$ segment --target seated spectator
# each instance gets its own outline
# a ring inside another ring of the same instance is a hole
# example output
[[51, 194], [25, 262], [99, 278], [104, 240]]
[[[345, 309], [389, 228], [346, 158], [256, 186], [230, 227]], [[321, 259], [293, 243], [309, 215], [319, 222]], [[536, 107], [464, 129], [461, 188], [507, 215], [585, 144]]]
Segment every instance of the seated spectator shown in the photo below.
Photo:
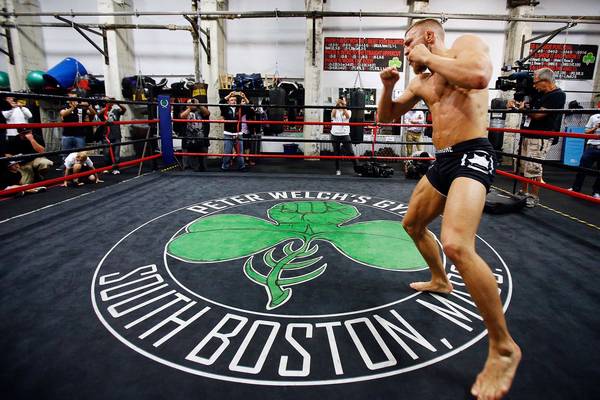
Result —
[[[581, 157], [579, 167], [586, 168], [592, 168], [595, 163], [600, 170], [600, 139], [589, 139], [584, 152]], [[585, 134], [600, 134], [600, 114], [594, 114], [589, 119], [585, 127]], [[572, 187], [570, 190], [580, 192], [582, 188], [585, 178], [585, 172], [578, 172]], [[592, 192], [593, 197], [600, 198], [600, 175], [596, 177], [593, 185]], [[600, 108], [600, 102], [596, 105]]]
[[[27, 123], [30, 118], [32, 118], [32, 114], [30, 110], [20, 101], [16, 101], [14, 97], [7, 97], [6, 100], [12, 108], [1, 112], [6, 119], [6, 123], [11, 124], [20, 124]], [[7, 136], [12, 137], [17, 136], [18, 133], [16, 128], [7, 129]]]
[[[224, 154], [233, 154], [234, 148], [237, 155], [238, 165], [238, 169], [242, 171], [246, 169], [243, 156], [243, 142], [239, 138], [241, 135], [241, 125], [239, 121], [241, 118], [241, 112], [239, 107], [235, 107], [246, 95], [242, 92], [231, 91], [224, 99], [225, 104], [220, 106], [222, 116], [226, 120], [230, 120], [235, 122], [224, 123]], [[231, 161], [231, 157], [225, 156], [222, 163], [221, 169], [225, 171], [229, 170]]]
[[[76, 153], [71, 153], [66, 157], [64, 162], [65, 170], [64, 176], [66, 177], [72, 174], [76, 174], [86, 172], [94, 169], [94, 165], [93, 163], [85, 151], [83, 151]], [[101, 183], [102, 182], [95, 173], [82, 178], [83, 179], [76, 178], [72, 180], [74, 186], [80, 186], [87, 182], [88, 183]], [[68, 186], [68, 181], [64, 181], [63, 186]]]
[[[184, 136], [186, 137], [182, 142], [182, 149], [187, 152], [204, 153], [208, 153], [209, 141], [207, 138], [209, 135], [210, 123], [187, 122]], [[210, 116], [210, 112], [206, 106], [197, 106], [198, 99], [191, 99], [186, 102], [189, 104], [180, 114], [180, 118], [184, 119], [195, 120], [208, 119]], [[183, 156], [183, 168], [191, 168], [197, 171], [206, 171], [207, 167], [207, 160], [206, 156]]]
[[[25, 185], [22, 183], [21, 164], [17, 161], [11, 161], [9, 162], [2, 162], [2, 166], [0, 168], [0, 190], [4, 190], [16, 188]], [[21, 195], [25, 193], [36, 193], [40, 191], [45, 191], [47, 187], [40, 187], [29, 189], [18, 193]]]
[[[18, 128], [18, 136], [10, 138], [8, 145], [8, 153], [13, 155], [20, 154], [27, 154], [44, 153], [45, 147], [37, 141], [43, 142], [42, 138], [36, 138], [30, 128]], [[45, 157], [26, 158], [20, 165], [20, 170], [22, 177], [21, 184], [30, 184], [44, 179], [44, 175], [53, 164], [53, 162]]]

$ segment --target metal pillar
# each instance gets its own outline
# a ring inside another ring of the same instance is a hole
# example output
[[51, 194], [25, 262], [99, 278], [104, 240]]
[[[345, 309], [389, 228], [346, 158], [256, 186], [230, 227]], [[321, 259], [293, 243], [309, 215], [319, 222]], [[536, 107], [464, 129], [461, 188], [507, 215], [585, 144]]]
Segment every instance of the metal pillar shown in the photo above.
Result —
[[[525, 41], [531, 37], [532, 33], [531, 23], [519, 21], [515, 20], [507, 23], [503, 63], [506, 66], [514, 66], [516, 60], [521, 59], [521, 43]], [[528, 18], [534, 15], [534, 5], [520, 5], [509, 9], [509, 16], [516, 19], [523, 18]], [[519, 144], [519, 135], [514, 133], [509, 133], [505, 132], [503, 142], [503, 152], [515, 153]], [[521, 114], [507, 114], [505, 126], [511, 128], [519, 128], [521, 120]], [[506, 100], [512, 99], [514, 92], [495, 92], [501, 97]], [[523, 49], [524, 54], [529, 54], [529, 44], [527, 43]]]
[[[314, 12], [311, 17], [306, 19], [306, 30], [304, 78], [305, 96], [305, 100], [306, 104], [322, 104], [323, 100], [322, 85], [323, 67], [323, 18], [318, 16], [318, 12], [323, 11], [323, 0], [305, 0], [306, 12]], [[323, 131], [322, 126], [314, 126], [304, 125], [303, 132], [304, 139], [315, 140]], [[315, 121], [319, 122], [323, 120], [323, 109], [306, 109], [304, 115], [305, 121]], [[318, 143], [306, 143], [304, 146], [304, 155], [317, 155], [321, 152]]]
[[[121, 82], [124, 77], [136, 74], [135, 63], [135, 54], [133, 46], [133, 32], [129, 30], [102, 30], [102, 41], [105, 54], [105, 63], [103, 67], [104, 73], [106, 95], [118, 99], [123, 99], [122, 94]], [[110, 13], [118, 11], [128, 11], [132, 9], [133, 4], [133, 0], [128, 0], [121, 2], [117, 2], [110, 0], [97, 0], [98, 10]], [[128, 110], [124, 117], [126, 119], [145, 119], [142, 107], [134, 105], [127, 107]], [[131, 23], [131, 17], [127, 16], [116, 17], [114, 16], [105, 16], [100, 18], [100, 23], [114, 24], [115, 23], [122, 23], [126, 24]], [[130, 126], [122, 125], [121, 129], [123, 140], [128, 140], [132, 138], [131, 129], [137, 129]], [[133, 146], [125, 146], [121, 148], [121, 155], [126, 156], [132, 155], [134, 152]]]
[[[227, 73], [226, 54], [227, 47], [226, 32], [226, 24], [224, 20], [206, 20], [202, 18], [200, 22], [201, 32], [206, 32], [207, 36], [207, 47], [213, 49], [210, 56], [205, 57], [201, 59], [202, 73], [205, 81], [208, 85], [208, 102], [214, 104], [219, 103], [219, 99], [220, 76]], [[228, 1], [216, 0], [202, 0], [202, 12], [214, 12], [223, 11], [228, 9]], [[212, 136], [219, 137], [223, 137], [223, 124], [212, 124], [210, 134]], [[211, 145], [209, 151], [213, 153], [223, 153], [223, 141], [211, 141]], [[217, 107], [210, 107], [211, 118], [218, 118], [221, 110]]]

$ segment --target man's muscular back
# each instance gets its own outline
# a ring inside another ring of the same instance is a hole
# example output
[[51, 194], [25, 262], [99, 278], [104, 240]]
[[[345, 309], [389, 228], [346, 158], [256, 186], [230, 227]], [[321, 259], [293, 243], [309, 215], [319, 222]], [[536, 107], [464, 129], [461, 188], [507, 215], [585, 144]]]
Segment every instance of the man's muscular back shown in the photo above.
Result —
[[[423, 99], [429, 107], [432, 115], [433, 135], [432, 139], [435, 147], [439, 149], [448, 147], [463, 141], [479, 137], [487, 137], [486, 129], [488, 124], [487, 115], [488, 89], [467, 89], [451, 83], [439, 73], [420, 73], [410, 82], [409, 89], [418, 97]], [[456, 59], [456, 55], [466, 46], [472, 45], [473, 40], [480, 40], [472, 36], [465, 40], [465, 36], [460, 36], [446, 53], [445, 57]], [[485, 46], [478, 52], [482, 58], [489, 58]]]

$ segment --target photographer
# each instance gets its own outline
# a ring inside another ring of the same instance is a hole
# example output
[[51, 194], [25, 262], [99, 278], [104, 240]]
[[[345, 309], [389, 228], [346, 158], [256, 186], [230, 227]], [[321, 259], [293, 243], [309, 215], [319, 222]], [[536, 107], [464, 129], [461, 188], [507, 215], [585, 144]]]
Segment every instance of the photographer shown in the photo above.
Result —
[[[72, 101], [68, 101], [67, 106], [60, 111], [60, 114], [62, 122], [90, 122], [96, 114], [96, 112], [92, 106], [87, 102], [81, 102], [74, 100]], [[75, 126], [71, 127], [64, 127], [61, 143], [62, 150], [67, 150], [84, 148], [86, 144], [86, 131], [87, 127], [79, 126]], [[77, 92], [72, 92], [67, 95], [70, 97], [77, 97]]]
[[[209, 141], [207, 138], [209, 135], [210, 123], [187, 122], [184, 135], [187, 139], [183, 139], [182, 146], [183, 150], [187, 152], [193, 152], [208, 153]], [[206, 106], [196, 106], [199, 102], [197, 99], [193, 98], [187, 101], [188, 105], [180, 114], [180, 118], [192, 120], [208, 119], [210, 116], [210, 112]], [[199, 156], [197, 157], [183, 156], [183, 169], [190, 168], [196, 171], [206, 171], [207, 167], [207, 161], [206, 156]]]
[[[17, 100], [13, 97], [6, 97], [6, 102], [12, 107], [8, 110], [2, 111], [2, 113], [8, 124], [19, 124], [26, 123], [32, 118], [32, 114], [30, 110], [25, 106], [25, 102], [21, 100]], [[17, 128], [12, 128], [6, 130], [7, 137], [14, 137], [18, 135]]]
[[[332, 143], [334, 151], [334, 155], [340, 156], [342, 152], [349, 156], [354, 156], [354, 153], [352, 149], [350, 134], [350, 125], [332, 125], [331, 127]], [[346, 109], [346, 100], [344, 97], [340, 97], [336, 102], [336, 109], [333, 109], [331, 113], [331, 121], [339, 123], [349, 123], [351, 116], [351, 111]], [[341, 175], [340, 160], [335, 159], [336, 175]], [[356, 170], [357, 164], [356, 159], [352, 159], [355, 168]]]
[[[103, 149], [104, 155], [105, 165], [113, 165], [112, 175], [120, 174], [117, 164], [120, 162], [120, 146], [114, 146], [122, 141], [121, 128], [119, 124], [112, 124], [108, 126], [101, 126], [97, 129], [104, 144], [110, 145], [110, 147]], [[105, 97], [106, 102], [104, 107], [100, 111], [98, 115], [98, 120], [105, 122], [110, 122], [119, 121], [122, 115], [126, 112], [126, 108], [122, 104], [114, 103], [115, 99], [110, 97]], [[107, 174], [109, 171], [105, 171]]]
[[[566, 97], [565, 93], [556, 86], [554, 72], [547, 67], [534, 71], [532, 86], [540, 95], [535, 97], [530, 104], [510, 100], [507, 105], [510, 108], [541, 110], [541, 112], [525, 114], [521, 126], [524, 129], [551, 131], [560, 131], [562, 119], [562, 113], [544, 113], [543, 109], [560, 109], [564, 108]], [[521, 152], [523, 156], [541, 160], [545, 160], [551, 145], [558, 142], [558, 138], [550, 138], [545, 136], [530, 134], [522, 134]], [[541, 163], [521, 160], [519, 171], [527, 178], [541, 182], [543, 170]], [[521, 192], [527, 197], [526, 202], [527, 207], [535, 207], [539, 201], [539, 186], [532, 185], [531, 191], [528, 184], [523, 184]]]

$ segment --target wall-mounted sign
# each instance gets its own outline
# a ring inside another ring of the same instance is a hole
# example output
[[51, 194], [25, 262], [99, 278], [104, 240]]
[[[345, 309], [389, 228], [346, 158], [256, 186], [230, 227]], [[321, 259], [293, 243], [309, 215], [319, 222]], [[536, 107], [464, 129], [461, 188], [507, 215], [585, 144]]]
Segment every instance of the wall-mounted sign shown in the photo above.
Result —
[[403, 39], [367, 38], [358, 39], [360, 38], [326, 37], [324, 43], [324, 70], [329, 71], [369, 71], [373, 72], [380, 71], [389, 66], [394, 66], [401, 71], [403, 70]]
[[[552, 69], [557, 75], [557, 79], [586, 80], [592, 80], [598, 51], [598, 45], [592, 45], [563, 44], [555, 43], [548, 43], [530, 59], [531, 70], [535, 70], [546, 67]], [[530, 43], [530, 53], [541, 45], [541, 43]]]

